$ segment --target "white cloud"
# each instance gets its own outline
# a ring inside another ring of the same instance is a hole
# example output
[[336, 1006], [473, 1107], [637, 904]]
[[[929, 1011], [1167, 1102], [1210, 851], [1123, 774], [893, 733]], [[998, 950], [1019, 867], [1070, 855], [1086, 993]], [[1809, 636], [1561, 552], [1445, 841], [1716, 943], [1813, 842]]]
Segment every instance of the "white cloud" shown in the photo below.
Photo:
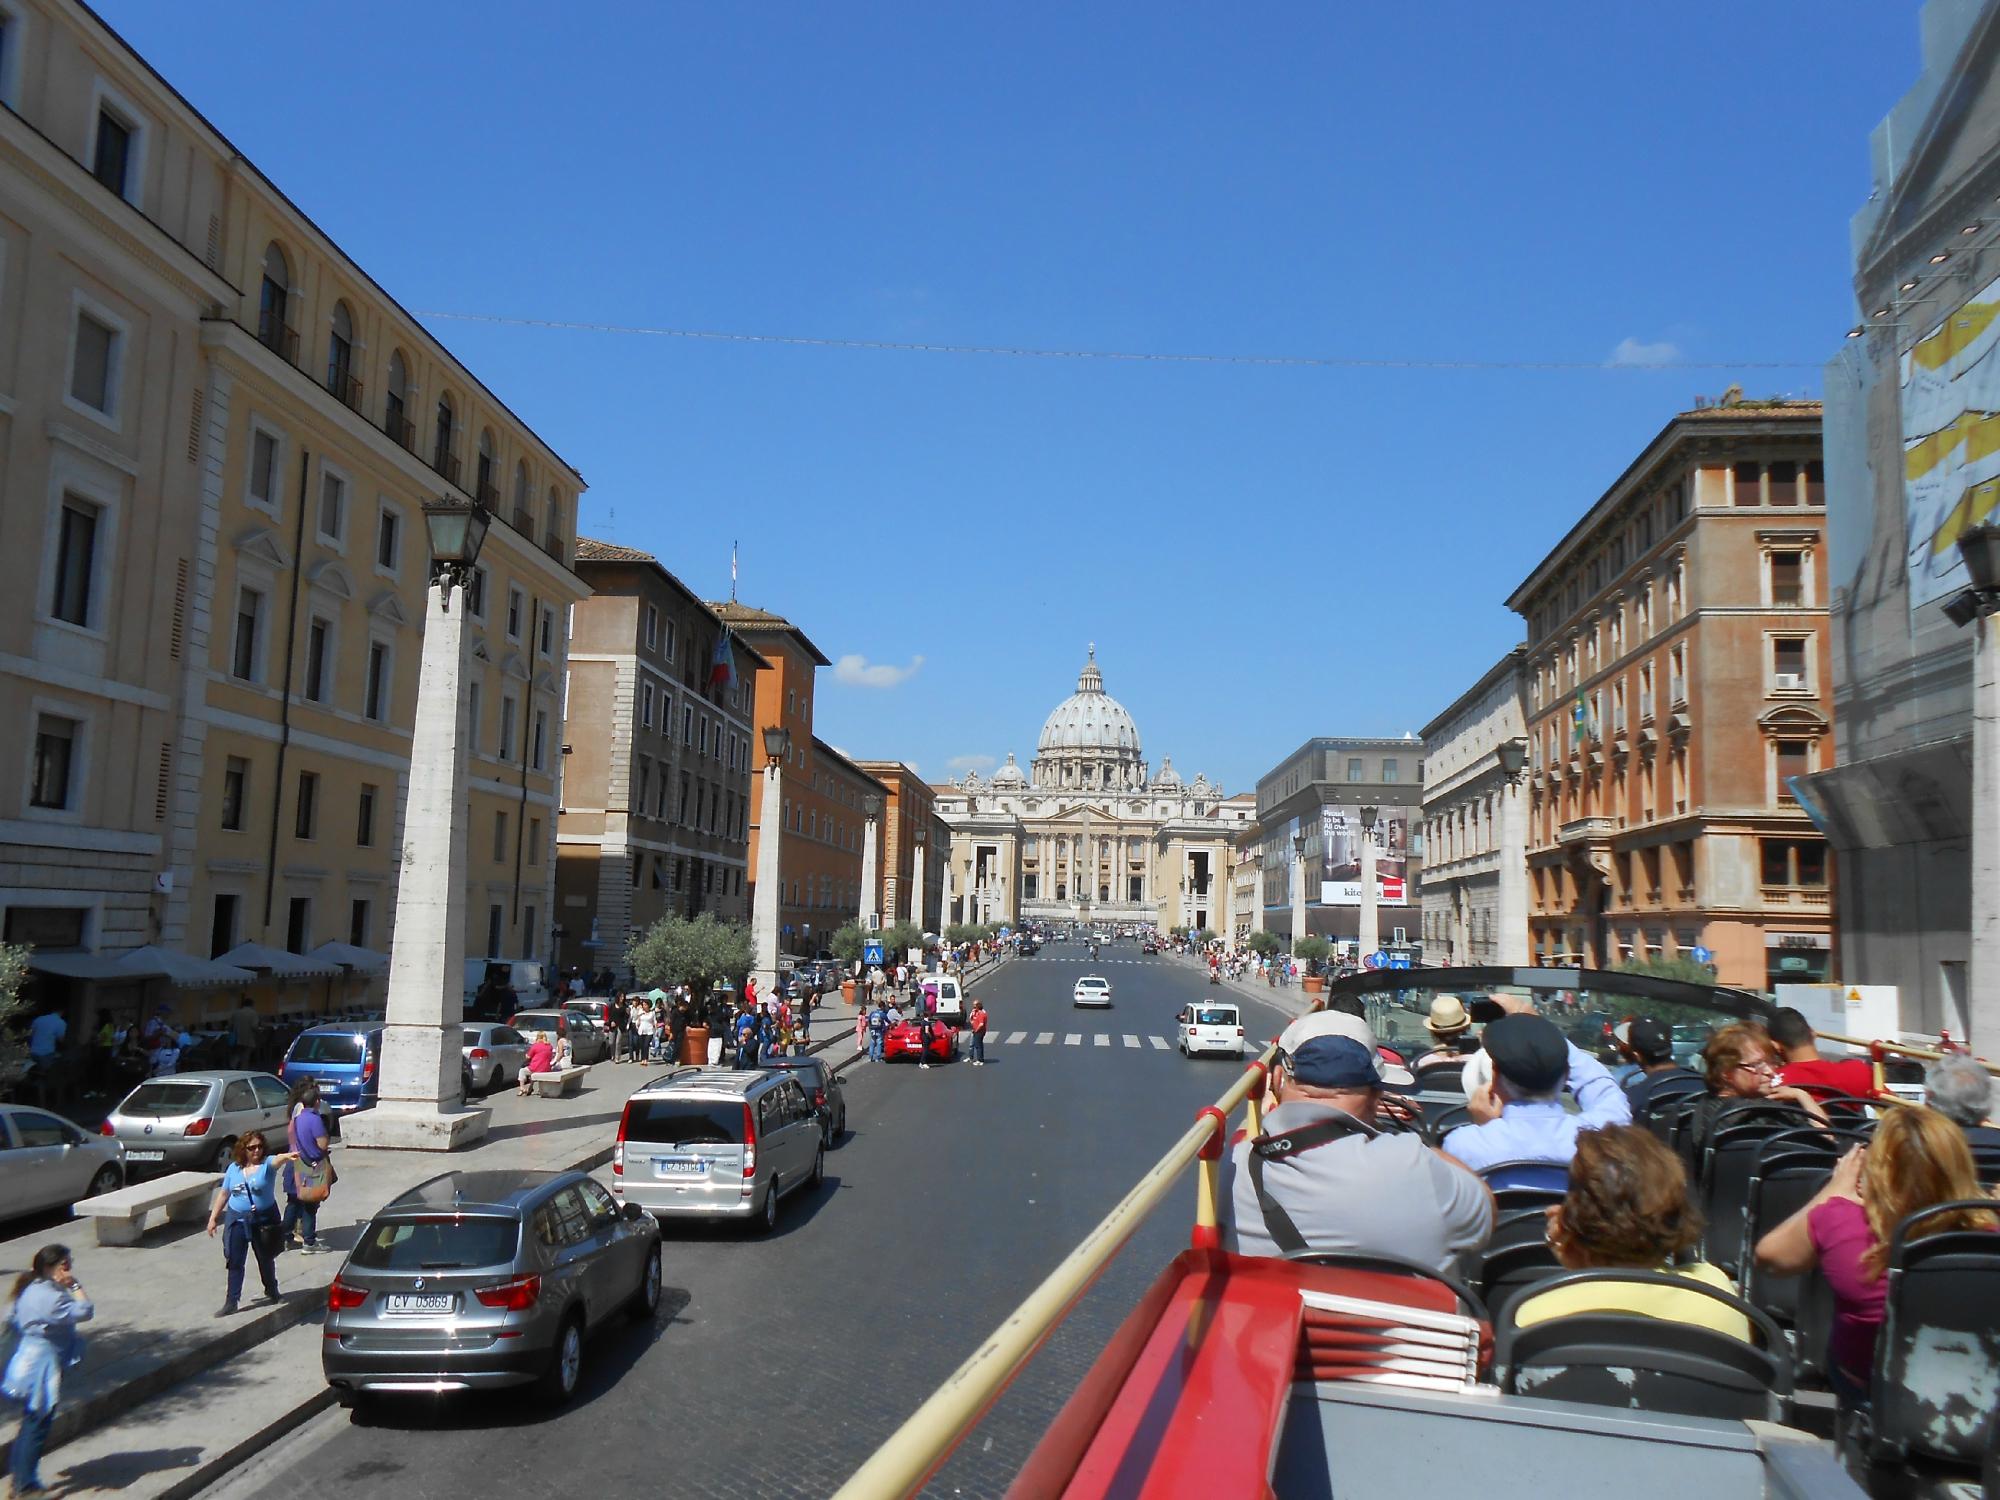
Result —
[[1681, 358], [1682, 351], [1671, 341], [1647, 343], [1628, 336], [1618, 344], [1611, 353], [1609, 360], [1612, 365], [1639, 367], [1664, 365], [1676, 362]]
[[835, 679], [844, 684], [871, 688], [886, 689], [898, 686], [916, 674], [923, 664], [925, 657], [916, 654], [905, 668], [883, 663], [872, 664], [859, 653], [843, 655], [834, 665]]
[[984, 772], [992, 769], [998, 764], [996, 756], [988, 754], [965, 754], [950, 758], [947, 762], [949, 768], [958, 771], [973, 771]]

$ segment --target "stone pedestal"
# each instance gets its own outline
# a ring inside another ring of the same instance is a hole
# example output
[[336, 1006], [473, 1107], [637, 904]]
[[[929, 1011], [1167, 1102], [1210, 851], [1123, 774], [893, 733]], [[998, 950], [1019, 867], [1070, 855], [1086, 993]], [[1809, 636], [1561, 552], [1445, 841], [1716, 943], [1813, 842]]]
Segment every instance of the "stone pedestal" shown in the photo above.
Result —
[[465, 1107], [461, 1096], [467, 795], [465, 702], [461, 690], [465, 641], [464, 602], [434, 584], [428, 593], [387, 1000], [378, 1104], [343, 1121], [342, 1138], [349, 1146], [448, 1151], [480, 1139], [486, 1132], [490, 1111]]
[[862, 855], [861, 894], [858, 917], [861, 930], [865, 935], [872, 930], [870, 919], [879, 912], [876, 889], [877, 877], [877, 854], [876, 849], [878, 825], [876, 818], [868, 817], [864, 823], [864, 839]]
[[2000, 1054], [2000, 638], [2000, 615], [1983, 615], [1974, 621], [1972, 876], [1967, 1026], [1973, 1051], [1990, 1058]]

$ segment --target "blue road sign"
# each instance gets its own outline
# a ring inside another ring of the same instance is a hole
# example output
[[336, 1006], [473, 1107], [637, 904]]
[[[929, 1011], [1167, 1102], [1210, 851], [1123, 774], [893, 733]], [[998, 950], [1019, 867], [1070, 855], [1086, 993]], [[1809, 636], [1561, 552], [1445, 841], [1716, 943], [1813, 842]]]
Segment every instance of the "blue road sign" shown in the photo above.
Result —
[[1413, 967], [1410, 955], [1401, 953], [1386, 955], [1386, 968], [1398, 970], [1407, 970]]
[[885, 953], [883, 941], [878, 938], [864, 940], [862, 954], [863, 962], [871, 967], [884, 965], [885, 961]]
[[1377, 970], [1385, 967], [1386, 955], [1379, 951], [1366, 954], [1362, 961], [1365, 968], [1372, 970]]
[[1712, 962], [1714, 957], [1712, 950], [1698, 945], [1689, 950], [1689, 957], [1698, 964], [1707, 964]]

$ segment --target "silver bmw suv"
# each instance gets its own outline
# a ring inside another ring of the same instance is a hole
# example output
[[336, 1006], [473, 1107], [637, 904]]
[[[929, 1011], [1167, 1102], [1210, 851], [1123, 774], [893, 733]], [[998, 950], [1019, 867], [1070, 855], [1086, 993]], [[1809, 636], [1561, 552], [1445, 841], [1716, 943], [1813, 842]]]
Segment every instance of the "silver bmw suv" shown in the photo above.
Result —
[[544, 1396], [559, 1404], [574, 1393], [580, 1376], [587, 1334], [623, 1310], [638, 1321], [653, 1317], [662, 1285], [658, 1227], [652, 1216], [633, 1208], [621, 1209], [600, 1184], [580, 1172], [449, 1172], [417, 1186], [376, 1211], [329, 1288], [322, 1349], [324, 1374], [344, 1405], [374, 1393], [437, 1393], [540, 1382]]

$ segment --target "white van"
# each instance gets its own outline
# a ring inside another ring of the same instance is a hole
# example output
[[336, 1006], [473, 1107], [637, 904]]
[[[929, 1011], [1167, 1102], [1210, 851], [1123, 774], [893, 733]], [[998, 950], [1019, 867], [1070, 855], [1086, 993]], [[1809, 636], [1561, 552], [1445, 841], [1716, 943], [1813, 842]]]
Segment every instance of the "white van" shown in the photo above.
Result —
[[491, 958], [466, 958], [464, 966], [464, 1014], [469, 1019], [475, 1017], [475, 997], [484, 984], [490, 971], [496, 968], [505, 971], [505, 978], [515, 992], [514, 1002], [496, 1019], [505, 1020], [507, 1015], [517, 1011], [547, 1008], [551, 999], [542, 964], [538, 961]]
[[936, 1017], [953, 1025], [961, 1024], [965, 1016], [966, 1001], [957, 977], [944, 974], [926, 974], [921, 977], [920, 983], [925, 990], [935, 988], [937, 993]]
[[1241, 1058], [1245, 1053], [1245, 1034], [1238, 1006], [1230, 1003], [1194, 1004], [1183, 1008], [1177, 1019], [1177, 1037], [1179, 1049], [1186, 1058], [1202, 1052], [1216, 1052]]

